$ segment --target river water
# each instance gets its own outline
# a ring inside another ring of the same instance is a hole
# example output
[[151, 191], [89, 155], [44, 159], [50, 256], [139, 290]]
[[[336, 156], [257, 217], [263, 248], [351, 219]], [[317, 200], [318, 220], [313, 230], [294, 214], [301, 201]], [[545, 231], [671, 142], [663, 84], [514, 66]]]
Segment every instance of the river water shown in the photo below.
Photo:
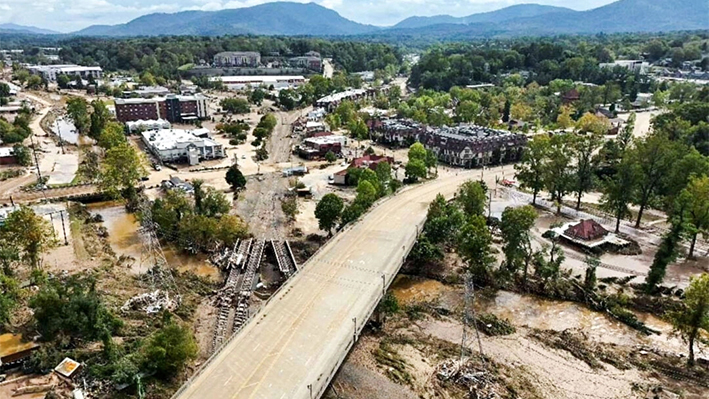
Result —
[[[88, 210], [93, 214], [98, 214], [102, 216], [104, 225], [109, 233], [108, 240], [112, 248], [118, 256], [130, 256], [136, 260], [130, 270], [137, 274], [146, 272], [151, 265], [141, 262], [141, 257], [143, 253], [143, 247], [141, 238], [138, 232], [139, 224], [134, 214], [127, 213], [122, 203], [112, 202], [102, 202], [89, 205]], [[218, 279], [220, 275], [219, 269], [207, 261], [207, 256], [203, 254], [187, 255], [171, 246], [163, 246], [163, 252], [168, 263], [182, 272], [190, 270], [197, 275], [214, 279]]]
[[[502, 319], [507, 319], [516, 326], [560, 331], [571, 328], [579, 329], [596, 341], [624, 345], [648, 345], [679, 353], [686, 353], [686, 345], [678, 338], [672, 335], [672, 328], [670, 324], [652, 315], [635, 312], [639, 319], [662, 334], [646, 336], [603, 313], [594, 311], [581, 304], [573, 302], [552, 300], [500, 290], [489, 299], [478, 295], [474, 308], [479, 312], [491, 313]], [[390, 288], [392, 293], [402, 305], [425, 301], [429, 302], [438, 300], [442, 303], [447, 303], [449, 308], [462, 311], [463, 303], [463, 293], [461, 288], [445, 285], [438, 281], [404, 275], [399, 275]]]

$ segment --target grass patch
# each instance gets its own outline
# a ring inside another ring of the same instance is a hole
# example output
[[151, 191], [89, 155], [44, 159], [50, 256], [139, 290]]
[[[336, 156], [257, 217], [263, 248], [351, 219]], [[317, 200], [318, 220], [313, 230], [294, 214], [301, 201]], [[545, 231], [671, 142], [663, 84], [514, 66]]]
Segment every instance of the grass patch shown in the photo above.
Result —
[[373, 355], [377, 363], [384, 368], [386, 376], [396, 383], [411, 385], [412, 381], [412, 377], [407, 370], [408, 363], [401, 357], [389, 341], [385, 340], [382, 340], [377, 348], [373, 351]]

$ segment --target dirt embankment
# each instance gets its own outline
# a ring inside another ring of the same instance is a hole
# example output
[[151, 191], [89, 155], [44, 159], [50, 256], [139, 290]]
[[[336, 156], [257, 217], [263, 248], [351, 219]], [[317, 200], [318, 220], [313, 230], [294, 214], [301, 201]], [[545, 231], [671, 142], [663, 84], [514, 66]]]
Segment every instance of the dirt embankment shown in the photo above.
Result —
[[[382, 324], [376, 323], [362, 337], [344, 363], [325, 398], [368, 398], [375, 397], [408, 398], [644, 398], [706, 398], [709, 393], [709, 368], [706, 363], [687, 370], [681, 344], [668, 335], [648, 337], [600, 313], [571, 302], [552, 301], [511, 293], [487, 293], [474, 304], [477, 325], [480, 329], [478, 341], [471, 315], [464, 339], [462, 317], [464, 305], [463, 288], [401, 275], [391, 290], [396, 300], [380, 307], [391, 312]], [[373, 321], [381, 322], [376, 314]]]

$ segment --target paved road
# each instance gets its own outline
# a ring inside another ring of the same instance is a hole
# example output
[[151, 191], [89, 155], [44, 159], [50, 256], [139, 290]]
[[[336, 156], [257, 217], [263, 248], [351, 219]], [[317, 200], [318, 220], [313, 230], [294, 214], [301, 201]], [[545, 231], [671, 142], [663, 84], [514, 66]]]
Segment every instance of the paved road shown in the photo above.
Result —
[[[397, 272], [406, 253], [415, 240], [418, 225], [423, 223], [428, 205], [439, 192], [450, 198], [459, 185], [469, 178], [479, 177], [479, 171], [461, 171], [420, 186], [405, 190], [379, 204], [359, 222], [334, 238], [306, 263], [301, 271], [289, 280], [252, 320], [212, 360], [186, 387], [174, 396], [180, 399], [230, 398], [288, 399], [317, 398], [323, 393], [353, 343], [355, 331], [359, 332], [381, 297], [383, 290], [382, 275], [388, 285]], [[488, 184], [494, 183], [494, 176], [490, 173]]]

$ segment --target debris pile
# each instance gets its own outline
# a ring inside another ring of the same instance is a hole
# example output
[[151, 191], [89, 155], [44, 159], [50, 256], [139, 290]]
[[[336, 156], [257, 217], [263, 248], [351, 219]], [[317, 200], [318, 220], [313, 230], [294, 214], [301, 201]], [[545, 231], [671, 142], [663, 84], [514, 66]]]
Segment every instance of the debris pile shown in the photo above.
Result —
[[121, 307], [121, 311], [126, 312], [132, 310], [141, 310], [148, 314], [153, 314], [165, 310], [171, 311], [177, 308], [179, 304], [179, 298], [170, 298], [169, 293], [166, 291], [158, 289], [152, 292], [141, 294], [131, 298]]
[[501, 389], [494, 376], [487, 372], [480, 369], [468, 359], [462, 362], [458, 360], [447, 360], [440, 364], [437, 369], [435, 374], [440, 382], [445, 383], [453, 383], [469, 392], [469, 397], [477, 399], [498, 399], [502, 397], [498, 391]]

